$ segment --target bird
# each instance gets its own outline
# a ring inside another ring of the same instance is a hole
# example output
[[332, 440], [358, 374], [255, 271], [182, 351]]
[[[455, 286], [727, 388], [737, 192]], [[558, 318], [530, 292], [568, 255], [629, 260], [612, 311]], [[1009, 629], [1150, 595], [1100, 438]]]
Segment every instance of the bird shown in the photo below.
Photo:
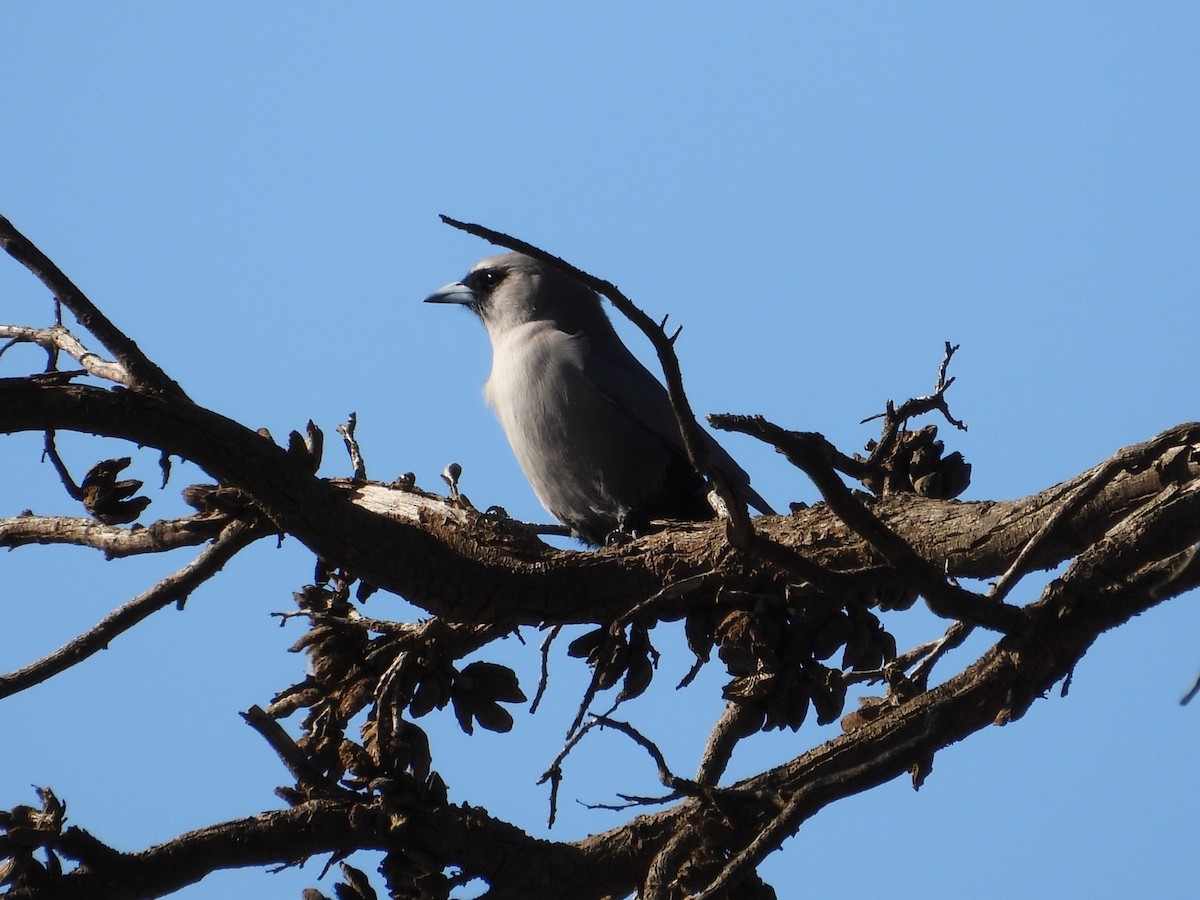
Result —
[[[631, 353], [614, 330], [597, 293], [556, 266], [521, 253], [511, 252], [479, 260], [462, 280], [449, 283], [425, 298], [425, 303], [456, 304], [475, 312], [487, 331], [494, 354], [483, 395], [496, 414], [520, 466], [542, 505], [584, 543], [599, 547], [619, 535], [643, 534], [652, 520], [702, 520], [714, 518], [706, 481], [689, 462], [675, 412], [664, 387]], [[732, 487], [739, 500], [766, 514], [775, 513], [751, 486], [748, 474], [704, 431], [709, 463]]]

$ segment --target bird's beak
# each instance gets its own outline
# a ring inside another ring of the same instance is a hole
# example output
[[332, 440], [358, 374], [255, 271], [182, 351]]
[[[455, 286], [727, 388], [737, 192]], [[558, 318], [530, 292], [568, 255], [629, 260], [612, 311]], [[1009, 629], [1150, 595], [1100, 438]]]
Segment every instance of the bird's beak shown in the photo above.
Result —
[[476, 303], [477, 298], [472, 289], [461, 281], [447, 284], [425, 298], [424, 303], [442, 303], [472, 306]]

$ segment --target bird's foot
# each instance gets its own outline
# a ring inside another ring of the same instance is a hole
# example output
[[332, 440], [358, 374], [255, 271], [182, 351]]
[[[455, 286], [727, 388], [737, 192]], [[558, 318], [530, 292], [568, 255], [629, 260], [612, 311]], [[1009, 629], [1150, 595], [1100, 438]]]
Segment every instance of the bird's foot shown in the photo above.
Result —
[[627, 530], [623, 527], [619, 527], [606, 535], [604, 542], [604, 546], [609, 547], [619, 547], [629, 543], [640, 536], [636, 531], [631, 530]]

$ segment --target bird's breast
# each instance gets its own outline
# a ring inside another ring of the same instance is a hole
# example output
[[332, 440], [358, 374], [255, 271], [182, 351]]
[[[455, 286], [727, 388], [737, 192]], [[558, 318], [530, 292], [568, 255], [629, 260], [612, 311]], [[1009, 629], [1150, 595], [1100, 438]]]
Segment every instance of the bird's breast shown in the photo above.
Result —
[[492, 370], [484, 389], [485, 397], [496, 413], [510, 438], [519, 437], [544, 443], [561, 437], [569, 410], [589, 405], [579, 349], [571, 340], [571, 336], [540, 323], [532, 323], [510, 330], [494, 343]]

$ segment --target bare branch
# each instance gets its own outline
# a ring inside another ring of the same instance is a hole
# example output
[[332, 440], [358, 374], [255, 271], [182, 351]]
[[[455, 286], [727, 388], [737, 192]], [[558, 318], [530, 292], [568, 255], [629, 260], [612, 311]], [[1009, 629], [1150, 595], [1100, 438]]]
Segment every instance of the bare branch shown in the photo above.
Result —
[[355, 412], [351, 412], [346, 423], [338, 424], [337, 429], [338, 433], [342, 435], [345, 444], [351, 461], [353, 476], [354, 481], [367, 481], [366, 469], [355, 434], [357, 419]]
[[1157, 462], [1165, 468], [1170, 466], [1172, 460], [1163, 453], [1173, 450], [1180, 451], [1200, 440], [1200, 426], [1184, 426], [1164, 433], [1149, 441], [1123, 449], [1076, 480], [1064, 494], [1062, 501], [1026, 544], [989, 593], [990, 598], [1002, 600], [1021, 577], [1032, 568], [1030, 561], [1042, 545], [1053, 535], [1061, 530], [1066, 522], [1086, 503], [1093, 498], [1121, 472], [1139, 470]]
[[540, 645], [541, 666], [538, 686], [530, 706], [530, 715], [536, 713], [548, 685], [549, 671], [549, 652], [555, 638], [561, 633], [563, 625], [553, 625]]
[[216, 536], [229, 521], [228, 517], [220, 514], [204, 513], [175, 519], [159, 521], [147, 526], [130, 528], [104, 524], [90, 518], [78, 517], [25, 515], [0, 520], [0, 548], [13, 548], [33, 544], [62, 544], [93, 548], [101, 551], [110, 559], [148, 553], [156, 553], [187, 546], [196, 546]]
[[655, 762], [659, 779], [662, 784], [674, 792], [684, 795], [698, 795], [702, 793], [701, 787], [693, 781], [674, 775], [671, 771], [662, 752], [655, 743], [649, 740], [629, 723], [614, 720], [600, 715], [588, 723], [588, 727], [595, 726], [616, 730], [627, 736], [645, 750]]
[[60, 673], [107, 646], [113, 639], [153, 613], [173, 602], [182, 602], [195, 588], [214, 575], [239, 551], [268, 532], [266, 527], [240, 522], [232, 522], [212, 545], [206, 548], [190, 563], [110, 614], [93, 627], [42, 659], [0, 677], [0, 698], [10, 696]]
[[69, 497], [77, 501], [83, 501], [83, 493], [70, 474], [57, 450], [54, 430], [47, 430], [44, 436], [44, 457], [49, 459]]
[[935, 614], [975, 623], [996, 631], [1011, 632], [1020, 626], [1022, 618], [1020, 610], [993, 599], [978, 595], [950, 583], [931, 563], [917, 555], [909, 543], [887, 526], [844, 485], [830, 463], [827, 451], [830, 445], [821, 435], [786, 431], [760, 417], [720, 416], [719, 427], [752, 435], [771, 443], [795, 465], [809, 475], [829, 506], [843, 522], [863, 538], [893, 566], [912, 579]]
[[[699, 523], [591, 553], [554, 550], [498, 519], [455, 508], [432, 496], [382, 485], [320, 480], [273, 442], [215, 413], [192, 405], [170, 404], [136, 392], [109, 392], [81, 385], [43, 385], [0, 381], [0, 431], [71, 429], [123, 438], [192, 460], [220, 480], [248, 491], [277, 527], [297, 537], [323, 559], [334, 561], [368, 581], [452, 620], [524, 624], [613, 621], [640, 599], [715, 567], [727, 577], [726, 586], [780, 590], [795, 577], [768, 560], [758, 569], [751, 560], [728, 558], [720, 552], [719, 524]], [[922, 559], [938, 561], [936, 576], [986, 578], [1004, 571], [1063, 491], [1061, 486], [1014, 502], [950, 503], [907, 495], [873, 501], [869, 511]], [[1185, 424], [1161, 436], [1172, 464], [1123, 472], [1070, 519], [1071, 542], [1049, 542], [1029, 561], [1038, 567], [1050, 567], [1078, 552], [1079, 541], [1095, 540], [1170, 481], [1200, 477], [1200, 461], [1171, 450], [1200, 427]], [[857, 571], [870, 559], [861, 539], [819, 506], [784, 518], [762, 520], [759, 525], [766, 543], [815, 571]], [[664, 604], [655, 614], [665, 618], [711, 596], [706, 588]], [[932, 518], [941, 523], [935, 531], [927, 527]]]
[[886, 412], [876, 414], [863, 419], [860, 424], [882, 417], [885, 421], [884, 432], [879, 443], [881, 452], [886, 452], [885, 446], [893, 439], [904, 423], [913, 418], [934, 411], [939, 411], [950, 424], [963, 431], [968, 430], [966, 425], [951, 415], [944, 395], [956, 378], [946, 378], [948, 367], [953, 356], [960, 346], [946, 341], [944, 345], [944, 355], [939, 367], [935, 388], [932, 394], [907, 400], [897, 410], [891, 400], [886, 403]]
[[53, 294], [57, 301], [70, 310], [83, 327], [92, 333], [114, 356], [127, 372], [137, 389], [166, 398], [187, 399], [182, 389], [142, 352], [137, 345], [113, 324], [56, 265], [4, 217], [0, 215], [0, 247], [34, 274]]
[[243, 719], [263, 737], [280, 758], [298, 783], [309, 788], [315, 788], [327, 796], [350, 796], [351, 792], [339, 787], [315, 768], [311, 761], [295, 743], [277, 721], [259, 706], [255, 705], [241, 715]]
[[137, 386], [122, 364], [104, 359], [85, 348], [79, 340], [60, 324], [45, 329], [0, 324], [0, 339], [9, 338], [9, 343], [0, 349], [0, 356], [10, 346], [21, 343], [32, 343], [47, 349], [65, 352], [80, 363], [87, 374], [132, 388]]
[[1200, 691], [1200, 675], [1198, 675], [1192, 686], [1188, 690], [1180, 700], [1180, 705], [1186, 705], [1190, 703]]

